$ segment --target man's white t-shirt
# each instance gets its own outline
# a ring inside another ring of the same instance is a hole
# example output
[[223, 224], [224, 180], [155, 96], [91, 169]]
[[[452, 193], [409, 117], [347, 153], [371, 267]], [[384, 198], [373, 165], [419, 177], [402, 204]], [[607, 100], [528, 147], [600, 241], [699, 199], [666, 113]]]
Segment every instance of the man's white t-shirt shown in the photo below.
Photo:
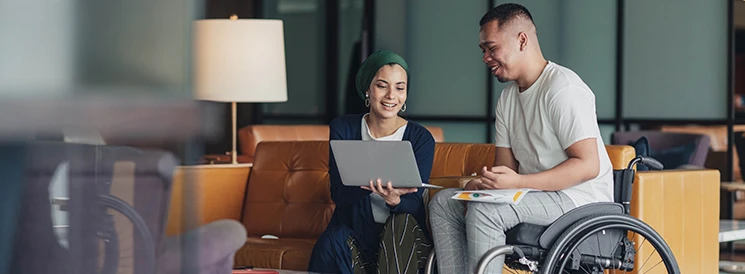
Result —
[[[364, 117], [369, 115], [369, 113], [363, 116], [361, 123], [361, 132], [362, 140], [367, 141], [375, 140], [376, 141], [402, 141], [407, 125], [407, 124], [400, 127], [391, 135], [385, 136], [378, 138], [373, 137], [370, 131], [367, 123]], [[371, 199], [371, 207], [374, 219], [378, 223], [385, 223], [387, 219], [390, 215], [390, 210], [385, 201], [379, 194], [373, 193], [370, 195]], [[386, 182], [382, 182], [385, 184]]]
[[521, 93], [517, 84], [513, 83], [504, 89], [496, 106], [496, 146], [510, 148], [519, 164], [518, 174], [532, 174], [549, 170], [568, 159], [565, 149], [576, 142], [589, 138], [596, 138], [600, 165], [599, 174], [593, 179], [562, 191], [578, 206], [593, 202], [613, 201], [613, 169], [597, 124], [594, 94], [578, 75], [569, 69], [549, 61], [537, 81], [529, 88]]

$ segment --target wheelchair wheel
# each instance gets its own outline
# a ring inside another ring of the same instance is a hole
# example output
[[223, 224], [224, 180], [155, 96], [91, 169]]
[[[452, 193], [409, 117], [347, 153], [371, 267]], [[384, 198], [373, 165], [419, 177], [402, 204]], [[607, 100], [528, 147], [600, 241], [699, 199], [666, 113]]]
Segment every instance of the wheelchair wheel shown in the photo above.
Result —
[[[144, 263], [143, 273], [150, 274], [156, 273], [155, 256], [155, 248], [152, 236], [145, 222], [135, 210], [125, 202], [116, 197], [108, 195], [100, 195], [100, 201], [106, 216], [106, 221], [98, 236], [103, 242], [103, 251], [104, 257], [98, 273], [105, 274], [130, 273], [135, 272], [134, 264], [134, 258], [132, 257], [134, 237], [136, 233], [141, 238], [144, 245], [145, 255], [143, 256], [146, 260]], [[131, 231], [120, 231], [118, 227], [114, 224], [115, 219], [128, 219], [134, 227]], [[125, 255], [121, 253], [126, 253], [131, 255]]]
[[541, 273], [655, 273], [670, 273], [679, 274], [680, 270], [671, 250], [659, 234], [647, 224], [637, 219], [627, 215], [605, 215], [585, 218], [565, 231], [558, 239], [547, 255]]
[[120, 265], [119, 250], [119, 238], [114, 223], [114, 215], [108, 213], [105, 207], [103, 213], [102, 211], [103, 221], [102, 227], [98, 230], [97, 235], [101, 242], [99, 249], [102, 245], [103, 259], [101, 262], [100, 270], [95, 271], [98, 273], [105, 274], [117, 274]]

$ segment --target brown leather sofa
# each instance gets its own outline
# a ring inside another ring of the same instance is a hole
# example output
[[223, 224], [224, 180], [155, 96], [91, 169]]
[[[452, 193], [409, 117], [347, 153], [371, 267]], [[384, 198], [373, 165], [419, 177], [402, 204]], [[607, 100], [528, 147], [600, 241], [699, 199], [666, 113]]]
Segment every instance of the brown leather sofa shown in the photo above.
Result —
[[[236, 265], [245, 265], [294, 270], [306, 270], [313, 246], [318, 236], [325, 230], [334, 208], [329, 192], [328, 165], [329, 141], [293, 141], [291, 142], [261, 142], [257, 147], [255, 160], [248, 182], [248, 189], [243, 211], [242, 221], [247, 228], [248, 236], [247, 244], [235, 254]], [[484, 165], [490, 166], [493, 162], [494, 146], [486, 144], [471, 144], [437, 143], [433, 168], [433, 176], [464, 176], [478, 171]], [[280, 239], [260, 239], [265, 235], [275, 235]]]
[[[250, 176], [242, 221], [249, 232], [247, 244], [236, 255], [236, 264], [300, 270], [306, 269], [311, 250], [315, 240], [325, 228], [334, 207], [328, 192], [327, 164], [328, 158], [328, 142], [265, 142], [258, 145], [255, 165]], [[679, 262], [684, 273], [708, 273], [716, 271], [718, 262], [718, 213], [719, 190], [717, 184], [719, 176], [717, 170], [684, 170], [680, 171], [657, 171], [639, 172], [635, 179], [632, 209], [632, 214], [654, 227], [667, 241]], [[441, 183], [449, 177], [466, 176], [478, 171], [481, 166], [493, 164], [493, 145], [488, 145], [438, 143], [436, 149], [432, 183]], [[615, 168], [623, 168], [635, 156], [633, 148], [626, 146], [606, 146]], [[278, 236], [279, 240], [259, 238], [267, 234]]]
[[[246, 227], [248, 234], [247, 244], [235, 254], [235, 264], [294, 270], [306, 270], [314, 242], [325, 228], [334, 208], [328, 189], [328, 141], [293, 141], [289, 142], [263, 142], [257, 145], [255, 162], [247, 183], [247, 194], [242, 208], [234, 206], [223, 207], [220, 212], [233, 212], [229, 216], [241, 216], [240, 220]], [[715, 170], [676, 170], [672, 171], [647, 171], [637, 173], [633, 187], [632, 214], [649, 224], [659, 232], [671, 247], [683, 273], [716, 273], [718, 265], [719, 173]], [[469, 176], [484, 166], [493, 166], [494, 147], [488, 144], [467, 144], [437, 143], [431, 183], [449, 186], [456, 186], [464, 182], [463, 176]], [[635, 155], [632, 147], [608, 145], [607, 149], [615, 168], [624, 168]], [[280, 239], [261, 239], [265, 235], [273, 235]], [[219, 206], [219, 201], [213, 201], [210, 207]], [[237, 192], [246, 188], [235, 186]], [[208, 222], [210, 217], [199, 217]], [[208, 186], [201, 191], [210, 192]]]
[[[239, 129], [238, 141], [240, 148], [240, 154], [238, 157], [238, 162], [245, 163], [253, 163], [257, 145], [263, 141], [312, 141], [329, 140], [329, 129], [328, 125], [253, 125]], [[444, 142], [444, 133], [442, 128], [434, 126], [424, 126], [429, 130], [436, 142]]]

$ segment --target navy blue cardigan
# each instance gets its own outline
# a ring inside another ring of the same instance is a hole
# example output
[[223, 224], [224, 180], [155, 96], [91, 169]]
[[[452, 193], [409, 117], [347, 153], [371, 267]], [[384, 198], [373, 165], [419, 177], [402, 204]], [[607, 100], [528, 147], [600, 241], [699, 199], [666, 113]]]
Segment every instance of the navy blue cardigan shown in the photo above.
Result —
[[[336, 206], [329, 224], [330, 227], [340, 225], [346, 226], [354, 231], [358, 241], [363, 241], [373, 247], [378, 247], [379, 235], [375, 231], [375, 223], [371, 208], [370, 197], [371, 192], [357, 187], [343, 186], [332, 151], [329, 151], [329, 159], [330, 192], [332, 199]], [[410, 120], [404, 132], [403, 140], [408, 140], [412, 145], [422, 182], [428, 183], [433, 162], [435, 142], [430, 132], [424, 127]], [[362, 140], [361, 129], [361, 122], [364, 114], [351, 114], [336, 118], [330, 124], [330, 140]], [[401, 202], [395, 207], [388, 206], [392, 213], [409, 213], [417, 220], [425, 235], [429, 235], [427, 230], [425, 210], [422, 197], [425, 188], [419, 188], [418, 192], [408, 194], [401, 196]]]

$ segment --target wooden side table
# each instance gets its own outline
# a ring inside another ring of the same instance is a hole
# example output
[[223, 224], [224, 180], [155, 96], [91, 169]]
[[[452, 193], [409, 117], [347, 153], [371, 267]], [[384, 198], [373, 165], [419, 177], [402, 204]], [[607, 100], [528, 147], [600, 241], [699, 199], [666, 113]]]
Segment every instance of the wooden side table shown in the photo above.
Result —
[[240, 222], [248, 179], [252, 164], [214, 164], [210, 165], [180, 166], [174, 171], [172, 193], [170, 207], [166, 229], [166, 236], [177, 235], [211, 222], [222, 219], [232, 219]]
[[[228, 152], [226, 155], [212, 154], [203, 156], [200, 163], [209, 165], [216, 164], [231, 164], [232, 160], [232, 156]], [[251, 163], [252, 159], [246, 156], [242, 155], [238, 155], [237, 160], [239, 164]]]

